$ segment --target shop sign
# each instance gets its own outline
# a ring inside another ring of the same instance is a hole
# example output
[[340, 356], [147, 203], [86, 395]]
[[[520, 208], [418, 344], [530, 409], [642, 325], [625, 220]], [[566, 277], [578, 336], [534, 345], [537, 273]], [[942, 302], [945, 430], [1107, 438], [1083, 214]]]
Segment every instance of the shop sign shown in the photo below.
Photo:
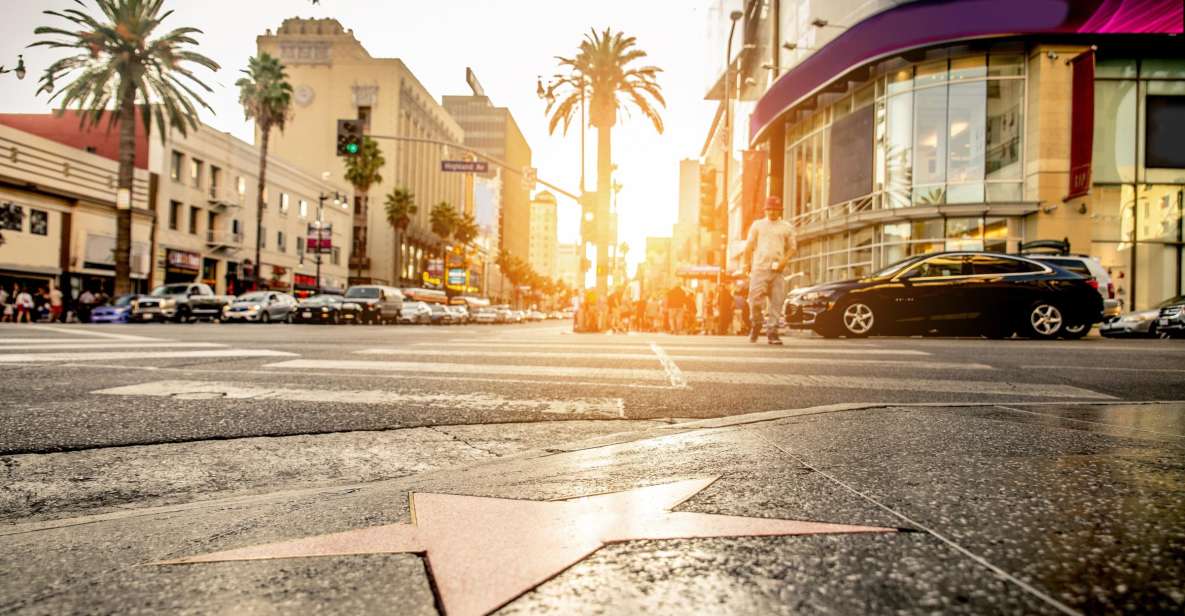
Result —
[[467, 271], [463, 268], [450, 268], [448, 272], [447, 283], [449, 288], [455, 290], [465, 290], [467, 281]]
[[316, 280], [315, 276], [304, 274], [294, 274], [294, 287], [301, 288], [316, 289]]
[[1091, 188], [1091, 174], [1093, 147], [1094, 111], [1094, 89], [1095, 61], [1093, 51], [1088, 51], [1077, 56], [1071, 60], [1073, 64], [1071, 102], [1071, 127], [1069, 191], [1064, 200], [1085, 196]]
[[202, 260], [200, 254], [185, 251], [173, 250], [167, 250], [167, 268], [196, 272], [200, 271]]

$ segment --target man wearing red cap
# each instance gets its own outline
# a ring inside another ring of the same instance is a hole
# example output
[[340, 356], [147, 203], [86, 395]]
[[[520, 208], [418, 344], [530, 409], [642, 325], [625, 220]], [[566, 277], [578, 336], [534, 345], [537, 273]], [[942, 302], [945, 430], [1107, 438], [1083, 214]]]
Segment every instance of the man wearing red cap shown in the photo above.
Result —
[[783, 273], [791, 257], [796, 251], [796, 241], [792, 226], [782, 218], [782, 202], [777, 196], [769, 196], [765, 204], [765, 217], [753, 222], [748, 233], [744, 255], [745, 269], [750, 273], [749, 300], [752, 323], [749, 336], [750, 342], [756, 342], [761, 330], [759, 317], [767, 299], [770, 307], [764, 312], [769, 345], [782, 345], [778, 332], [779, 318], [785, 298], [785, 282]]

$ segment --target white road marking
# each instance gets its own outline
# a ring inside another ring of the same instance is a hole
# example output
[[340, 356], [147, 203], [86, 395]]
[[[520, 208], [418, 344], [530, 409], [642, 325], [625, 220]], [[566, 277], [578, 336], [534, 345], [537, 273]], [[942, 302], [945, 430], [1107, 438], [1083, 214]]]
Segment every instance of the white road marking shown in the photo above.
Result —
[[451, 393], [405, 392], [378, 390], [318, 390], [205, 381], [170, 380], [145, 383], [99, 390], [91, 393], [108, 395], [168, 397], [185, 400], [279, 400], [283, 401], [343, 404], [404, 405], [424, 406], [439, 410], [471, 410], [574, 415], [592, 415], [617, 418], [624, 417], [624, 401], [619, 398], [523, 399], [511, 399], [488, 393]]
[[43, 353], [0, 354], [0, 364], [32, 363], [39, 362], [63, 362], [86, 361], [165, 359], [212, 358], [282, 357], [296, 356], [299, 354], [269, 350], [229, 349], [214, 349], [212, 350], [183, 351], [117, 352]]
[[153, 342], [97, 341], [88, 339], [80, 342], [43, 341], [37, 344], [7, 344], [0, 346], [0, 353], [16, 350], [43, 350], [47, 351], [67, 349], [150, 348], [213, 348], [226, 347], [226, 344], [202, 342]]
[[31, 327], [36, 330], [59, 332], [72, 334], [82, 336], [89, 336], [103, 338], [123, 340], [139, 340], [143, 341], [156, 340], [161, 339], [127, 334], [119, 334], [110, 332], [96, 331], [92, 329], [70, 328], [37, 325]]
[[[894, 391], [940, 392], [1063, 398], [1116, 399], [1112, 396], [1085, 389], [1057, 384], [1013, 383], [989, 381], [914, 379], [902, 378], [769, 374], [746, 372], [692, 372], [682, 373], [689, 384], [706, 383], [741, 385], [753, 385]], [[671, 381], [666, 371], [638, 369], [545, 366], [531, 365], [504, 365], [300, 359], [263, 365], [263, 368], [361, 371], [454, 374], [470, 375], [477, 379], [487, 380], [492, 375], [543, 376], [635, 381]]]
[[[814, 354], [889, 355], [920, 356], [931, 356], [930, 352], [906, 349], [883, 349], [838, 345], [834, 348], [818, 347], [801, 347], [794, 345], [779, 348], [744, 346], [714, 345], [663, 344], [666, 350], [695, 351], [726, 351], [751, 357], [763, 354], [773, 355]], [[572, 351], [584, 350], [615, 351], [643, 350], [649, 347], [647, 342], [639, 340], [622, 344], [549, 343], [498, 342], [492, 343], [452, 342], [431, 343], [427, 342], [412, 343], [417, 353], [421, 352], [420, 347], [488, 349], [492, 346], [500, 348], [553, 349]]]
[[658, 358], [669, 378], [672, 387], [678, 389], [685, 389], [687, 386], [687, 382], [681, 371], [675, 363], [657, 343], [651, 342], [650, 345], [652, 351]]
[[[690, 355], [675, 352], [668, 355], [664, 350], [662, 357], [670, 360], [736, 364], [794, 365], [822, 365], [832, 367], [848, 365], [890, 367], [908, 367], [927, 370], [995, 370], [991, 365], [974, 363], [926, 362], [869, 359], [784, 357], [749, 354], [744, 356]], [[520, 351], [443, 350], [439, 349], [416, 349], [413, 354], [417, 357], [486, 357], [564, 359], [590, 359], [649, 361], [654, 359], [654, 353], [601, 353], [579, 352]], [[406, 348], [372, 348], [353, 352], [362, 355], [396, 355], [407, 356], [409, 352]], [[658, 344], [653, 342], [649, 344], [652, 351]]]
[[1171, 373], [1185, 373], [1185, 369], [1128, 367], [1067, 365], [1060, 364], [1056, 365], [1023, 365], [1019, 368], [1026, 369], [1057, 370], [1067, 370], [1071, 371], [1078, 370], [1113, 371], [1146, 372]]

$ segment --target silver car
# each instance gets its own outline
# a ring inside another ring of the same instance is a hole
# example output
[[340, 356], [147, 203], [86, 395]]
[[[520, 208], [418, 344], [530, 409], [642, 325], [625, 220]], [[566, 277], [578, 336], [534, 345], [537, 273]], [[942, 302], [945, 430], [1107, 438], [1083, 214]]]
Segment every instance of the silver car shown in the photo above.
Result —
[[1130, 312], [1100, 325], [1099, 332], [1103, 337], [1157, 337], [1161, 335], [1158, 329], [1158, 318], [1162, 308], [1185, 303], [1185, 294], [1166, 299], [1152, 308], [1147, 310]]
[[296, 299], [285, 293], [270, 291], [258, 291], [242, 295], [224, 309], [222, 317], [224, 321], [229, 322], [237, 321], [266, 323], [273, 322], [284, 322], [289, 320], [297, 305]]

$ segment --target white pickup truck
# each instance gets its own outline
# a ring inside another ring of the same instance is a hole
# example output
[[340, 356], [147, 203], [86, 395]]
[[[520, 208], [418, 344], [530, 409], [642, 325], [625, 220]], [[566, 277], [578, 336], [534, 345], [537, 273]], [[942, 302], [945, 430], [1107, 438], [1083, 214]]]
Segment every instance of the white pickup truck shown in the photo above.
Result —
[[133, 303], [130, 321], [137, 322], [172, 320], [178, 322], [187, 322], [201, 319], [220, 320], [224, 308], [234, 299], [229, 296], [216, 295], [208, 285], [200, 283], [176, 283], [162, 285], [153, 290], [150, 295], [137, 298]]

